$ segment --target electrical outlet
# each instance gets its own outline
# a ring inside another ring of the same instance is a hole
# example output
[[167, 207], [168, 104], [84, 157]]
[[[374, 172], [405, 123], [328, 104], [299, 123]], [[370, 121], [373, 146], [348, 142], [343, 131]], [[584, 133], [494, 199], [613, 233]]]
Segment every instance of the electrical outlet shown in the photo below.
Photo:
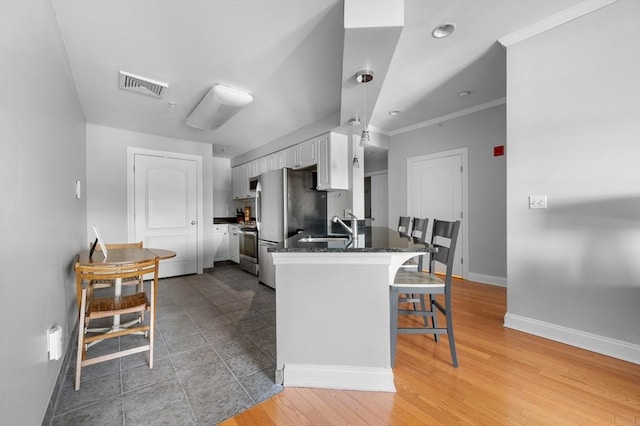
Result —
[[529, 209], [546, 209], [547, 207], [547, 196], [545, 195], [532, 195], [530, 196], [529, 197]]
[[58, 325], [47, 330], [47, 338], [48, 348], [49, 360], [57, 360], [61, 358], [62, 354], [62, 327]]

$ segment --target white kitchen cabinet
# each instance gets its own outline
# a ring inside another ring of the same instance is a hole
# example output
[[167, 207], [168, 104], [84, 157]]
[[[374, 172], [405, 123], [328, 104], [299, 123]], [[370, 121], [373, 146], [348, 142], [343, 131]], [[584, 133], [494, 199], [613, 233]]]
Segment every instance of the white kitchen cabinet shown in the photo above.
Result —
[[259, 158], [254, 161], [255, 165], [253, 170], [256, 174], [251, 177], [256, 177], [266, 172], [267, 170], [267, 157], [262, 157], [260, 158]]
[[251, 193], [249, 183], [250, 176], [252, 172], [251, 169], [253, 167], [251, 163], [244, 163], [246, 164], [239, 165], [232, 168], [232, 193], [234, 199], [245, 199], [254, 197], [255, 195]]
[[299, 150], [298, 166], [296, 167], [302, 168], [317, 164], [318, 160], [317, 143], [316, 138], [303, 142], [298, 145], [297, 146]]
[[230, 224], [228, 225], [229, 231], [228, 233], [229, 239], [228, 249], [229, 253], [229, 259], [235, 263], [239, 263], [239, 235], [238, 231], [239, 229], [239, 225]]
[[244, 170], [242, 165], [238, 166], [232, 167], [232, 193], [234, 199], [238, 199], [243, 198], [244, 191], [242, 190]]
[[218, 261], [222, 261], [229, 260], [229, 234], [228, 229], [229, 225], [225, 224], [214, 224], [213, 238], [214, 258], [214, 262]]
[[283, 151], [282, 150], [284, 167], [296, 169], [308, 167], [318, 163], [317, 141], [315, 138], [288, 148]]
[[245, 164], [246, 170], [247, 178], [250, 179], [258, 176], [266, 171], [267, 157], [261, 157], [257, 159]]
[[256, 176], [257, 171], [257, 163], [254, 161], [247, 163], [243, 166], [245, 166], [245, 173], [247, 177], [247, 178], [251, 178], [255, 176]]
[[255, 197], [255, 193], [251, 192], [249, 183], [250, 179], [268, 171], [281, 169], [285, 167], [294, 169], [305, 168], [317, 164], [319, 190], [349, 190], [349, 169], [350, 161], [348, 153], [348, 136], [335, 133], [328, 133], [319, 137], [311, 139], [277, 152], [232, 168], [233, 199], [245, 199]]
[[284, 151], [280, 151], [270, 154], [267, 158], [267, 171], [278, 170], [284, 168]]
[[296, 168], [298, 163], [299, 150], [298, 146], [293, 146], [288, 148], [283, 151], [283, 161], [284, 167], [291, 168]]
[[317, 143], [318, 159], [317, 163], [318, 181], [318, 190], [349, 190], [349, 173], [348, 136], [335, 133], [329, 133], [316, 139]]

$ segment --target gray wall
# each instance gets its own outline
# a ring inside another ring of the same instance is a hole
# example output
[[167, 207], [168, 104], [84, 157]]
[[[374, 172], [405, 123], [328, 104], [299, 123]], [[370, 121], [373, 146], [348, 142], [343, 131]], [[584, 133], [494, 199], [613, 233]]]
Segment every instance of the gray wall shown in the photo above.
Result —
[[466, 214], [469, 221], [468, 228], [469, 254], [468, 262], [470, 279], [502, 285], [507, 277], [506, 259], [506, 158], [510, 155], [507, 148], [507, 156], [493, 157], [493, 147], [497, 145], [505, 145], [506, 137], [505, 106], [500, 105], [440, 123], [392, 137], [388, 157], [389, 185], [389, 224], [395, 224], [399, 215], [406, 215], [407, 205], [407, 159], [413, 157], [466, 147], [468, 148], [469, 210]]
[[63, 361], [48, 361], [46, 330], [54, 325], [62, 326], [64, 344], [70, 340], [69, 334], [76, 322], [75, 287], [72, 269], [73, 255], [86, 246], [86, 198], [75, 199], [75, 180], [85, 183], [85, 123], [50, 1], [27, 1], [0, 1], [0, 177], [0, 317], [2, 328], [0, 335], [0, 423], [4, 425], [37, 425], [42, 421]]
[[[507, 172], [508, 188], [508, 272], [509, 280], [507, 324], [541, 335], [560, 335], [559, 340], [640, 362], [640, 211], [640, 82], [640, 2], [622, 0], [508, 48], [508, 110], [507, 114], [509, 151]], [[526, 197], [539, 194], [548, 196], [548, 210], [528, 210]]]

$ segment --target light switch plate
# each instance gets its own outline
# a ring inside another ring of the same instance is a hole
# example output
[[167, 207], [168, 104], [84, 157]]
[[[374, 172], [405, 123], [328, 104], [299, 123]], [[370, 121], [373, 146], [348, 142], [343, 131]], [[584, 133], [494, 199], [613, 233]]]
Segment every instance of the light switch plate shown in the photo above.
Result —
[[532, 195], [530, 196], [529, 197], [529, 209], [546, 209], [547, 207], [547, 196], [545, 195]]

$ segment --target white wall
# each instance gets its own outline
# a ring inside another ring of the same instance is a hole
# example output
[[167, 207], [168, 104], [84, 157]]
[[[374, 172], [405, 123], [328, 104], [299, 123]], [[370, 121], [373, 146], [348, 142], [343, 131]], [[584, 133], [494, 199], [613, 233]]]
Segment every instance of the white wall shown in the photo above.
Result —
[[[197, 219], [203, 228], [203, 268], [213, 267], [213, 216], [222, 214], [226, 216], [231, 207], [230, 186], [230, 172], [228, 160], [219, 159], [213, 160], [211, 145], [95, 125], [87, 124], [87, 217], [88, 235], [92, 235], [91, 226], [98, 225], [102, 235], [108, 242], [128, 241], [127, 204], [127, 146], [201, 156], [203, 160], [203, 217]], [[216, 182], [214, 191], [214, 179]]]
[[[330, 222], [331, 218], [335, 215], [341, 218], [345, 217], [344, 213], [345, 209], [349, 209], [360, 219], [364, 219], [364, 178], [363, 155], [363, 148], [359, 146], [359, 135], [348, 134], [348, 172], [350, 185], [350, 189], [345, 191], [327, 191], [327, 208], [328, 230], [331, 230], [332, 226]], [[352, 168], [352, 161], [354, 154], [354, 150], [358, 157], [360, 162], [360, 168]]]
[[[507, 97], [508, 149], [508, 310], [506, 325], [640, 363], [640, 79], [640, 1], [622, 0], [508, 48], [508, 93]], [[548, 195], [548, 210], [528, 210], [528, 195]]]
[[212, 160], [212, 172], [213, 176], [212, 180], [213, 206], [213, 217], [235, 217], [236, 214], [232, 200], [232, 189], [231, 170], [230, 159], [213, 157]]
[[389, 186], [389, 224], [395, 224], [399, 216], [407, 214], [407, 159], [413, 157], [461, 148], [468, 147], [469, 207], [467, 214], [468, 222], [469, 259], [465, 259], [469, 267], [469, 278], [502, 285], [507, 277], [506, 259], [506, 161], [510, 154], [506, 147], [506, 156], [493, 157], [493, 147], [497, 145], [505, 145], [506, 138], [505, 105], [494, 107], [427, 127], [392, 136], [388, 158]]
[[73, 257], [87, 243], [85, 212], [87, 198], [75, 199], [75, 181], [80, 180], [85, 187], [85, 124], [54, 14], [49, 0], [22, 2], [0, 0], [0, 306], [0, 423], [4, 425], [36, 425], [42, 422], [63, 361], [48, 361], [46, 330], [54, 325], [62, 326], [65, 349], [76, 321], [75, 284], [72, 268]]

